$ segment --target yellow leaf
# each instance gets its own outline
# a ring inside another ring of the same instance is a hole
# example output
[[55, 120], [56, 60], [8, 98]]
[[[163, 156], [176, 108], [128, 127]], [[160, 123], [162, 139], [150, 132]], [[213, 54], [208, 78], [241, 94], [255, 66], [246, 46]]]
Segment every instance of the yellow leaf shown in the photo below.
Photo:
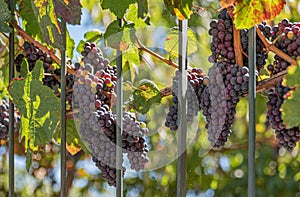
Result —
[[186, 19], [185, 18], [178, 8], [174, 8], [174, 12], [178, 18], [178, 19], [182, 20]]
[[68, 152], [72, 155], [74, 155], [80, 151], [81, 149], [81, 147], [77, 147], [73, 144], [69, 145], [70, 144], [66, 143], [66, 148]]

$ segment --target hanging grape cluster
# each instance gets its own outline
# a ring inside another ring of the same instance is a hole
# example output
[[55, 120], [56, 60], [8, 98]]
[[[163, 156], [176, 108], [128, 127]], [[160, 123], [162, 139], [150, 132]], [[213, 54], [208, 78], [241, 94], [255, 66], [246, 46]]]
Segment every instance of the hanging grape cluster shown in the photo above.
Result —
[[[111, 110], [112, 104], [112, 97], [115, 97], [114, 91], [117, 81], [117, 71], [115, 66], [111, 66], [109, 60], [103, 57], [101, 50], [96, 47], [94, 43], [86, 43], [82, 53], [83, 59], [83, 63], [75, 73], [75, 79], [73, 95], [73, 107], [79, 109], [79, 113], [74, 117], [80, 121], [80, 134], [84, 142], [86, 142], [92, 154], [92, 159], [101, 172], [101, 177], [107, 181], [111, 185], [116, 185], [116, 133], [117, 127], [116, 114]], [[130, 163], [130, 168], [139, 171], [144, 168], [148, 160], [147, 153], [148, 151], [145, 136], [148, 132], [145, 123], [137, 121], [130, 113], [124, 113], [122, 120], [124, 126], [122, 135], [123, 153], [126, 153]], [[122, 167], [123, 175], [125, 172], [125, 167]]]
[[[186, 94], [187, 106], [187, 121], [192, 121], [195, 116], [197, 116], [199, 111], [200, 111], [200, 107], [199, 102], [202, 96], [203, 91], [206, 86], [205, 83], [204, 78], [202, 75], [203, 70], [194, 68], [195, 69], [188, 70], [187, 78], [188, 82], [187, 90]], [[178, 108], [179, 110], [178, 93], [179, 78], [180, 76], [179, 71], [176, 71], [176, 75], [173, 77], [172, 86], [172, 99], [173, 105], [169, 107], [169, 111], [165, 122], [165, 126], [170, 128], [170, 130], [175, 131], [178, 129]]]

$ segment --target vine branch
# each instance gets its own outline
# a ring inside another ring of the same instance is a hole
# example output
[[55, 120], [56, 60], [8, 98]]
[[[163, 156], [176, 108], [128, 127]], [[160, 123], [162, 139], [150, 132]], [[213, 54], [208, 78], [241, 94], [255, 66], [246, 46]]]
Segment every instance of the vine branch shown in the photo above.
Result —
[[142, 51], [144, 51], [157, 58], [158, 59], [171, 66], [174, 68], [178, 68], [178, 65], [170, 60], [165, 59], [165, 58], [149, 49], [142, 44], [140, 40], [136, 37], [136, 41], [138, 45], [138, 49]]
[[262, 41], [263, 43], [269, 51], [271, 51], [288, 62], [293, 65], [297, 65], [297, 61], [293, 58], [288, 55], [276, 47], [275, 46], [274, 44], [267, 39], [265, 37], [259, 28], [256, 25], [256, 30], [257, 34]]

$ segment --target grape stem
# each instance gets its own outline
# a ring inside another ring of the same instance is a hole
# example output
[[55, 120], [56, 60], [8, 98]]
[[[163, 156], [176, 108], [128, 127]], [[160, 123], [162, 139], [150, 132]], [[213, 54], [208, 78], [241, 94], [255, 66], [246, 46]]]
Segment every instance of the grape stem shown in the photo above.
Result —
[[265, 37], [259, 28], [256, 25], [256, 30], [257, 34], [264, 44], [269, 51], [271, 51], [288, 62], [293, 65], [297, 65], [297, 61], [296, 60], [285, 53], [277, 48], [274, 44], [265, 38]]
[[152, 51], [143, 45], [140, 40], [136, 37], [135, 37], [137, 45], [138, 43], [138, 48], [139, 50], [144, 51], [155, 57], [160, 60], [173, 67], [174, 68], [178, 68], [178, 65], [172, 61], [167, 59], [166, 59], [160, 55]]
[[[49, 54], [52, 59], [59, 65], [61, 65], [61, 61], [60, 58], [55, 55], [54, 51], [49, 49], [43, 45], [39, 42], [37, 41], [25, 32], [15, 21], [11, 21], [10, 23], [14, 28], [17, 31], [18, 35], [22, 37], [32, 43], [40, 49], [46, 53]], [[68, 65], [67, 67], [67, 71], [69, 74], [73, 74], [75, 71], [71, 68]]]
[[236, 27], [234, 23], [233, 24], [233, 32], [234, 46], [234, 50], [236, 62], [241, 68], [243, 65], [243, 50], [241, 45], [241, 41], [240, 38], [241, 38], [240, 34], [240, 30], [236, 29]]

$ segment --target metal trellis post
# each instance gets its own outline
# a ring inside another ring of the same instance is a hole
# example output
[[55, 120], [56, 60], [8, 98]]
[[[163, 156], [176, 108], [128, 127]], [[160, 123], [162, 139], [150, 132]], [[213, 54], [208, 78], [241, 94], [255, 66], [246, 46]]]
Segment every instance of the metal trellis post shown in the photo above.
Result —
[[[13, 104], [10, 99], [9, 104], [9, 197], [13, 197], [14, 195], [14, 104]], [[13, 29], [12, 31], [9, 35], [9, 80], [11, 81], [14, 77], [14, 31]], [[11, 12], [13, 17], [14, 17], [14, 2], [15, 1], [11, 0], [9, 2], [9, 8]]]
[[178, 98], [179, 106], [178, 113], [179, 117], [178, 118], [179, 122], [178, 135], [178, 156], [177, 177], [177, 197], [182, 197], [186, 196], [186, 139], [187, 125], [186, 121], [187, 107], [186, 97], [187, 85], [187, 74], [186, 76], [187, 68], [187, 34], [188, 20], [179, 20], [179, 42], [178, 46], [179, 58], [179, 75], [180, 75], [179, 79]]
[[249, 41], [248, 45], [249, 59], [249, 73], [250, 77], [249, 78], [249, 119], [248, 140], [248, 197], [254, 197], [255, 195], [255, 137], [256, 133], [255, 126], [255, 110], [256, 88], [256, 78], [255, 74], [256, 60], [256, 32], [254, 27], [249, 30]]
[[62, 32], [63, 48], [61, 51], [61, 97], [60, 95], [62, 109], [61, 110], [61, 194], [60, 192], [61, 197], [65, 197], [66, 195], [66, 24], [64, 20], [62, 18], [61, 26]]
[[[118, 197], [122, 197], [123, 195], [123, 185], [122, 166], [123, 159], [122, 154], [122, 133], [123, 129], [122, 118], [123, 114], [122, 105], [123, 101], [122, 82], [123, 82], [122, 75], [122, 53], [118, 48], [117, 53], [117, 88], [116, 86], [117, 93], [117, 103], [116, 107], [117, 121], [116, 142], [116, 196]], [[122, 20], [118, 19], [119, 25], [121, 28], [122, 24]]]

